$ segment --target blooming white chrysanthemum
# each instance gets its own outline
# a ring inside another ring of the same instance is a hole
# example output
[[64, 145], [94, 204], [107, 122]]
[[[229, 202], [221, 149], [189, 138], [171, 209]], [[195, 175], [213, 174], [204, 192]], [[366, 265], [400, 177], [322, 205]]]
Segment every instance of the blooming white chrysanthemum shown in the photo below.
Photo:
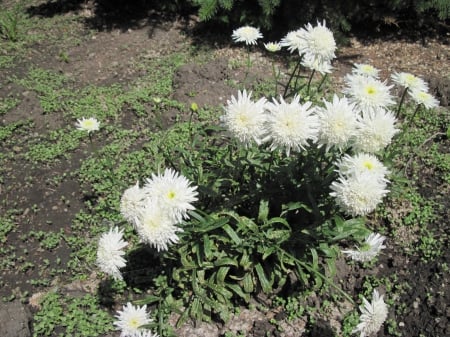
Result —
[[100, 269], [102, 271], [111, 276], [117, 280], [121, 280], [122, 276], [119, 269], [126, 266], [126, 262], [123, 257], [126, 253], [122, 250], [129, 244], [123, 240], [123, 230], [120, 230], [116, 227], [110, 228], [109, 232], [103, 234], [100, 238], [98, 243], [97, 256], [96, 262]]
[[318, 58], [315, 58], [308, 54], [305, 54], [305, 56], [301, 63], [304, 67], [309, 69], [314, 70], [322, 74], [323, 75], [327, 73], [331, 73], [333, 68], [330, 61], [328, 60], [322, 60]]
[[326, 27], [326, 23], [324, 19], [323, 24], [318, 21], [317, 26], [313, 27], [309, 22], [305, 27], [306, 28], [301, 28], [298, 33], [305, 42], [299, 45], [299, 54], [306, 54], [313, 59], [317, 59], [321, 62], [327, 61], [331, 61], [335, 57], [336, 43], [332, 31]]
[[300, 105], [300, 98], [297, 94], [289, 104], [280, 96], [280, 103], [274, 97], [273, 102], [267, 104], [267, 108], [269, 113], [267, 119], [267, 128], [268, 132], [265, 141], [271, 141], [270, 149], [273, 150], [281, 148], [285, 150], [288, 157], [291, 150], [298, 152], [305, 149], [309, 141], [315, 142], [317, 140], [319, 128], [319, 121], [317, 116], [313, 114], [315, 109], [311, 107], [311, 101]]
[[285, 37], [281, 39], [280, 44], [282, 47], [287, 47], [287, 48], [291, 53], [297, 50], [297, 51], [302, 50], [305, 48], [306, 44], [306, 40], [302, 38], [300, 29], [298, 30], [288, 32], [286, 36]]
[[418, 104], [422, 104], [425, 108], [430, 109], [434, 108], [439, 106], [439, 101], [434, 97], [426, 91], [422, 91], [412, 90], [413, 91], [409, 91], [409, 93], [412, 99]]
[[256, 45], [257, 43], [257, 39], [261, 38], [264, 36], [260, 33], [259, 28], [257, 28], [249, 26], [243, 26], [233, 31], [232, 36], [233, 41], [236, 42], [245, 42], [247, 46], [248, 45]]
[[120, 337], [136, 337], [141, 336], [141, 333], [147, 329], [139, 328], [152, 322], [146, 310], [147, 306], [145, 305], [141, 307], [132, 305], [129, 301], [126, 306], [124, 305], [122, 310], [116, 313], [118, 314], [114, 316], [118, 319], [113, 323], [116, 326], [117, 330], [121, 330]]
[[191, 186], [191, 182], [185, 177], [172, 169], [165, 169], [164, 173], [156, 175], [152, 174], [152, 179], [147, 179], [143, 189], [148, 197], [156, 200], [159, 206], [165, 210], [169, 216], [173, 218], [175, 222], [180, 222], [184, 219], [188, 218], [187, 212], [196, 208], [191, 204], [198, 200], [197, 186]]
[[342, 252], [351, 258], [352, 260], [364, 262], [368, 262], [377, 256], [382, 249], [387, 248], [383, 244], [387, 237], [381, 235], [377, 233], [371, 233], [365, 240], [364, 244], [360, 247], [356, 247], [356, 250], [343, 250]]
[[376, 68], [369, 64], [361, 64], [355, 63], [353, 68], [352, 69], [352, 74], [366, 76], [378, 79], [379, 77], [379, 69]]
[[139, 187], [139, 181], [135, 185], [125, 190], [121, 198], [120, 203], [120, 211], [123, 217], [132, 224], [135, 225], [136, 221], [138, 215], [145, 205], [145, 203], [147, 196], [144, 190]]
[[398, 85], [404, 88], [408, 88], [409, 90], [414, 91], [414, 90], [427, 92], [428, 90], [428, 84], [422, 79], [410, 73], [405, 72], [401, 72], [399, 73], [395, 72], [395, 73], [391, 75], [392, 80]]
[[327, 150], [334, 146], [335, 147], [342, 151], [347, 147], [349, 143], [357, 133], [357, 117], [354, 104], [348, 102], [347, 97], [340, 98], [335, 94], [332, 102], [324, 101], [325, 107], [321, 108], [317, 108], [317, 114], [319, 118], [319, 122], [320, 126], [319, 131], [319, 137], [318, 142], [320, 146], [325, 145]]
[[176, 233], [184, 231], [177, 226], [173, 218], [172, 214], [168, 214], [166, 209], [162, 208], [156, 200], [150, 200], [142, 210], [136, 222], [136, 231], [141, 241], [157, 249], [158, 252], [168, 250], [168, 245], [179, 242], [179, 238]]
[[399, 130], [395, 127], [396, 119], [392, 112], [382, 109], [378, 109], [368, 113], [363, 113], [358, 119], [358, 125], [357, 134], [353, 142], [352, 146], [355, 151], [360, 152], [375, 153], [383, 149], [390, 144], [393, 137]]
[[231, 100], [228, 100], [225, 109], [225, 115], [221, 116], [221, 121], [231, 133], [235, 137], [246, 146], [250, 145], [253, 140], [259, 145], [262, 141], [261, 139], [265, 132], [265, 126], [266, 118], [265, 109], [266, 99], [263, 97], [255, 102], [251, 98], [251, 92], [247, 94], [246, 90], [238, 91], [238, 99], [232, 96]]
[[76, 125], [77, 129], [82, 131], [86, 131], [89, 133], [88, 134], [93, 131], [98, 131], [100, 126], [100, 125], [99, 121], [95, 118], [87, 118], [87, 119], [83, 117], [80, 121], [80, 119], [78, 119]]
[[374, 288], [372, 297], [372, 301], [370, 302], [363, 296], [363, 303], [360, 307], [361, 314], [360, 317], [360, 322], [357, 326], [353, 331], [353, 333], [360, 333], [360, 337], [364, 337], [369, 336], [378, 332], [385, 321], [387, 317], [388, 313], [388, 309], [386, 304], [383, 299], [383, 295], [380, 296], [378, 290]]
[[366, 173], [361, 174], [348, 177], [340, 176], [337, 181], [336, 181], [331, 184], [331, 191], [330, 195], [334, 197], [337, 205], [346, 213], [353, 216], [363, 216], [373, 211], [382, 200], [383, 197], [389, 192], [386, 188], [386, 182], [377, 178], [370, 174]]
[[276, 52], [280, 50], [281, 50], [281, 44], [278, 42], [269, 42], [264, 44], [265, 49], [270, 52]]
[[345, 79], [347, 86], [344, 90], [344, 93], [348, 95], [351, 101], [357, 104], [358, 108], [364, 112], [370, 112], [376, 109], [385, 108], [395, 103], [392, 96], [389, 91], [393, 86], [387, 86], [386, 83], [371, 77], [360, 75], [347, 75]]
[[339, 174], [346, 177], [367, 173], [382, 180], [386, 181], [386, 177], [389, 172], [387, 168], [383, 164], [377, 157], [371, 154], [363, 153], [358, 153], [352, 156], [345, 154], [344, 157], [337, 161], [336, 165], [337, 165]]

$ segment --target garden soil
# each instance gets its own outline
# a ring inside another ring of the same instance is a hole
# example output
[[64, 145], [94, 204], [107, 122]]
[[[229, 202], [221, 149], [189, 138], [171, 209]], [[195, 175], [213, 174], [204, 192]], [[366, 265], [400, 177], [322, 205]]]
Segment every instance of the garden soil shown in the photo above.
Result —
[[[24, 55], [14, 73], [4, 72], [1, 77], [22, 76], [33, 66], [57, 71], [71, 78], [77, 86], [118, 84], [125, 86], [141, 75], [142, 70], [135, 66], [142, 58], [157, 58], [192, 46], [211, 45], [215, 48], [212, 60], [201, 64], [188, 64], [179, 68], [173, 79], [174, 89], [173, 98], [189, 106], [192, 102], [192, 92], [196, 92], [195, 101], [200, 107], [222, 105], [236, 92], [229, 83], [244, 80], [243, 68], [230, 67], [230, 60], [245, 59], [246, 55], [236, 46], [229, 44], [230, 33], [219, 36], [202, 32], [195, 16], [180, 19], [168, 18], [151, 10], [126, 20], [115, 11], [105, 11], [88, 2], [64, 6], [62, 2], [44, 2], [29, 9], [33, 16], [76, 15], [84, 18], [78, 27], [79, 43], [66, 49], [70, 62], [60, 62], [60, 47], [53, 42], [40, 41]], [[39, 248], [39, 244], [33, 240], [23, 241], [20, 235], [31, 227], [38, 230], [50, 223], [55, 224], [55, 231], [71, 232], [71, 222], [77, 212], [84, 207], [85, 196], [75, 178], [70, 173], [79, 168], [86, 155], [82, 150], [73, 153], [69, 160], [63, 160], [49, 166], [37, 166], [18, 160], [4, 169], [5, 175], [0, 186], [1, 200], [0, 213], [12, 208], [18, 209], [16, 228], [8, 237], [8, 244], [15, 243], [19, 249], [29, 251], [28, 259], [35, 264], [64, 265], [69, 260], [70, 249], [63, 244], [50, 253]], [[439, 237], [446, 238], [442, 256], [427, 262], [405, 253], [396, 240], [417, 240], [416, 233], [405, 233], [405, 238], [389, 238], [375, 268], [369, 270], [338, 260], [336, 280], [354, 299], [361, 290], [363, 278], [368, 273], [380, 278], [397, 273], [399, 284], [406, 282], [409, 286], [395, 302], [404, 304], [400, 316], [391, 309], [388, 318], [396, 321], [403, 336], [427, 336], [442, 337], [450, 335], [450, 313], [449, 270], [442, 267], [444, 262], [449, 262], [448, 235], [449, 223], [435, 223], [431, 229]], [[342, 76], [351, 69], [352, 63], [369, 63], [382, 70], [381, 78], [385, 78], [394, 71], [408, 71], [426, 78], [432, 83], [434, 92], [440, 99], [442, 105], [449, 105], [450, 49], [447, 33], [421, 40], [402, 39], [402, 34], [395, 30], [391, 35], [380, 38], [371, 38], [354, 35], [338, 52], [332, 81], [337, 88], [342, 84]], [[333, 336], [333, 331], [339, 331], [343, 315], [352, 308], [348, 302], [328, 310], [328, 316], [317, 317], [315, 324], [306, 327], [306, 319], [287, 320], [281, 309], [267, 312], [251, 311], [244, 308], [225, 326], [218, 323], [187, 325], [178, 330], [178, 336], [193, 336], [214, 337], [223, 335], [227, 331], [244, 331], [248, 337], [279, 336]], [[5, 124], [28, 118], [34, 123], [34, 132], [38, 134], [63, 125], [63, 119], [43, 114], [36, 94], [14, 83], [10, 83], [0, 88], [0, 97], [21, 96], [21, 104], [1, 117], [1, 124]], [[25, 273], [12, 269], [2, 273], [3, 286], [0, 290], [0, 298], [29, 291], [27, 306], [31, 307], [39, 296], [50, 289], [31, 286], [25, 281], [39, 277], [33, 269]], [[419, 183], [422, 194], [448, 206], [441, 210], [443, 219], [450, 218], [449, 189], [433, 172], [424, 171]], [[254, 65], [247, 80], [251, 86], [271, 76], [271, 61], [262, 49], [255, 49], [252, 55]], [[95, 293], [98, 284], [94, 272], [88, 280], [74, 284], [62, 279], [55, 279], [52, 285], [68, 293]], [[54, 189], [48, 182], [57, 176], [64, 176], [62, 182]], [[313, 295], [304, 302], [320, 307], [320, 300]], [[282, 329], [276, 329], [269, 322], [273, 319], [279, 320]], [[22, 149], [20, 143], [9, 149], [2, 149], [19, 153]], [[442, 145], [448, 151], [450, 145], [448, 139], [441, 139]], [[391, 336], [385, 328], [377, 336]], [[281, 57], [276, 60], [282, 69], [285, 65]], [[381, 289], [384, 294], [389, 298], [389, 289]], [[117, 332], [107, 336], [120, 336]], [[378, 225], [389, 226], [389, 222]]]

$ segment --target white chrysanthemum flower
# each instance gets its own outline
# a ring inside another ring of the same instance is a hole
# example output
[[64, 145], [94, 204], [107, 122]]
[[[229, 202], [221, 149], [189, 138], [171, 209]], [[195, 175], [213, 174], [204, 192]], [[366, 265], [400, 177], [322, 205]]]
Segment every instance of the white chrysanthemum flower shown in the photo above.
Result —
[[352, 260], [364, 262], [368, 262], [377, 256], [382, 249], [387, 248], [383, 244], [387, 237], [381, 235], [377, 233], [371, 233], [365, 240], [365, 241], [361, 247], [356, 247], [356, 250], [345, 250], [341, 252], [345, 254], [350, 257]]
[[392, 96], [389, 91], [393, 86], [387, 86], [386, 83], [371, 77], [360, 75], [352, 75], [344, 77], [348, 87], [344, 89], [344, 93], [348, 95], [351, 101], [357, 104], [358, 108], [364, 112], [370, 112], [376, 109], [385, 108], [395, 103]]
[[414, 91], [414, 90], [427, 92], [428, 90], [428, 84], [422, 79], [410, 73], [404, 72], [397, 73], [397, 72], [393, 74], [392, 73], [391, 77], [394, 82], [398, 85], [404, 88], [408, 88], [409, 90]]
[[101, 271], [113, 277], [114, 279], [119, 280], [123, 279], [119, 269], [126, 266], [126, 261], [123, 257], [126, 253], [122, 250], [129, 244], [123, 240], [123, 230], [120, 230], [116, 227], [110, 228], [109, 232], [103, 234], [100, 238], [98, 243], [97, 256], [96, 262], [99, 267]]
[[352, 74], [366, 76], [378, 79], [379, 77], [379, 69], [376, 68], [369, 64], [361, 64], [355, 63], [353, 68], [352, 70]]
[[143, 189], [139, 187], [139, 181], [135, 185], [125, 190], [121, 198], [120, 203], [120, 211], [123, 217], [132, 224], [134, 225], [137, 217], [140, 212], [145, 205], [146, 198], [147, 198], [146, 194]]
[[301, 36], [301, 32], [300, 29], [298, 30], [288, 32], [286, 36], [285, 37], [281, 39], [280, 44], [282, 47], [287, 47], [287, 48], [291, 53], [297, 50], [297, 51], [302, 50], [305, 48], [306, 44], [306, 40]]
[[399, 131], [396, 127], [396, 119], [392, 112], [383, 109], [379, 109], [369, 113], [363, 113], [363, 115], [358, 118], [358, 131], [353, 143], [352, 146], [355, 151], [360, 152], [375, 153], [383, 149], [390, 144], [394, 135]]
[[309, 69], [314, 70], [322, 74], [323, 75], [327, 73], [331, 73], [333, 68], [330, 61], [328, 60], [320, 60], [322, 59], [312, 57], [308, 54], [307, 53], [301, 63], [304, 67]]
[[346, 97], [340, 98], [335, 94], [332, 103], [324, 100], [325, 108], [317, 108], [317, 114], [319, 118], [319, 123], [320, 123], [318, 144], [326, 146], [327, 151], [333, 146], [342, 151], [346, 148], [353, 137], [355, 137], [357, 133], [357, 116], [355, 110], [355, 104], [349, 103]]
[[274, 98], [272, 103], [267, 103], [267, 108], [269, 113], [267, 119], [267, 126], [268, 134], [264, 140], [272, 142], [270, 146], [270, 150], [280, 149], [284, 149], [289, 157], [291, 150], [299, 152], [307, 146], [310, 141], [314, 142], [317, 141], [319, 126], [318, 117], [314, 114], [314, 108], [311, 108], [311, 101], [304, 104], [300, 104], [300, 98], [297, 94], [289, 104], [280, 96], [280, 103]]
[[388, 313], [388, 309], [386, 304], [383, 299], [383, 295], [380, 296], [378, 290], [374, 289], [372, 297], [372, 301], [370, 302], [363, 296], [363, 303], [360, 307], [361, 314], [360, 318], [360, 322], [352, 333], [360, 333], [360, 337], [370, 336], [378, 332], [385, 321], [387, 317]]
[[77, 120], [76, 126], [78, 130], [84, 131], [88, 132], [88, 134], [93, 131], [98, 131], [100, 126], [100, 125], [99, 121], [95, 118], [87, 118], [87, 119], [83, 117], [80, 121], [80, 119]]
[[124, 304], [123, 310], [116, 312], [118, 314], [114, 316], [118, 319], [114, 323], [117, 329], [121, 331], [120, 337], [136, 337], [141, 336], [141, 333], [147, 329], [140, 329], [141, 326], [146, 325], [152, 322], [149, 316], [149, 313], [146, 312], [147, 306], [145, 305], [141, 307], [132, 305], [129, 301], [126, 306]]
[[352, 156], [347, 154], [336, 163], [340, 175], [347, 177], [361, 174], [366, 173], [385, 181], [389, 171], [377, 157], [371, 154], [363, 153], [358, 153]]
[[173, 218], [175, 222], [180, 222], [184, 219], [188, 218], [187, 212], [196, 208], [191, 204], [198, 200], [197, 186], [191, 186], [191, 182], [185, 177], [172, 169], [165, 169], [164, 173], [156, 175], [152, 174], [152, 179], [147, 179], [144, 188], [145, 192], [150, 199], [155, 199], [162, 208]]
[[281, 50], [281, 44], [278, 42], [269, 42], [264, 44], [265, 49], [270, 52], [276, 52], [280, 50]]
[[336, 44], [332, 31], [327, 28], [325, 20], [324, 20], [322, 25], [319, 21], [314, 28], [309, 22], [304, 28], [300, 29], [299, 34], [301, 38], [305, 40], [305, 43], [299, 45], [299, 54], [306, 54], [310, 57], [314, 59], [318, 59], [320, 62], [332, 60], [335, 56]]
[[377, 178], [370, 174], [365, 173], [348, 177], [339, 177], [338, 181], [333, 182], [331, 185], [332, 192], [329, 194], [334, 197], [337, 205], [348, 214], [354, 216], [363, 216], [373, 211], [382, 200], [385, 195], [389, 192], [386, 188], [386, 182]]
[[245, 42], [247, 46], [248, 45], [256, 45], [257, 43], [257, 39], [259, 39], [263, 37], [258, 28], [253, 27], [249, 26], [243, 26], [233, 31], [232, 36], [233, 41], [236, 42]]
[[421, 91], [413, 90], [414, 91], [409, 91], [409, 94], [412, 99], [418, 104], [422, 104], [425, 108], [430, 109], [434, 108], [439, 106], [439, 101], [434, 97], [432, 95], [425, 91]]
[[265, 109], [266, 99], [263, 97], [256, 102], [251, 99], [251, 91], [248, 95], [245, 90], [238, 92], [238, 99], [232, 96], [231, 100], [228, 100], [225, 109], [225, 115], [221, 116], [221, 121], [231, 133], [235, 137], [246, 146], [250, 145], [253, 140], [259, 145], [262, 141], [261, 139], [265, 132], [265, 126], [266, 118]]
[[136, 222], [136, 230], [141, 241], [157, 249], [158, 252], [168, 250], [168, 246], [179, 241], [179, 238], [176, 232], [182, 232], [183, 230], [177, 226], [172, 214], [168, 214], [166, 209], [162, 208], [156, 200], [149, 201], [141, 212]]

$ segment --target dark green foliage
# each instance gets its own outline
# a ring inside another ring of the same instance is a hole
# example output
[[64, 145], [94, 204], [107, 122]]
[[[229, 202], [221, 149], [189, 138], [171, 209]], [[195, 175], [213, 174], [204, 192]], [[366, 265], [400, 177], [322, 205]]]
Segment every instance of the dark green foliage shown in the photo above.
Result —
[[450, 0], [415, 0], [411, 1], [401, 0], [390, 1], [382, 0], [371, 1], [355, 0], [348, 1], [342, 0], [335, 1], [331, 0], [318, 1], [307, 0], [190, 0], [191, 5], [198, 8], [199, 17], [203, 21], [222, 22], [234, 27], [243, 24], [250, 24], [265, 29], [275, 29], [280, 31], [284, 30], [295, 29], [308, 22], [325, 19], [334, 30], [349, 31], [352, 24], [364, 23], [365, 27], [371, 27], [378, 28], [382, 25], [395, 25], [409, 23], [419, 28], [424, 24], [434, 24], [437, 17], [442, 20], [450, 19]]

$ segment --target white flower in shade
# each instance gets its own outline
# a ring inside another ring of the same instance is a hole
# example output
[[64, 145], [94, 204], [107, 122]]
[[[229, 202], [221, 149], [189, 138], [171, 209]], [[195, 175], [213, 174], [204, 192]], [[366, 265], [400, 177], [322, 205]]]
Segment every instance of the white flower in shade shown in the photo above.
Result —
[[289, 104], [280, 96], [280, 103], [274, 97], [273, 102], [267, 103], [268, 115], [267, 127], [268, 133], [264, 140], [272, 142], [270, 146], [271, 150], [280, 149], [284, 149], [289, 157], [291, 150], [298, 152], [305, 149], [310, 141], [314, 142], [318, 139], [319, 123], [318, 117], [314, 114], [314, 108], [311, 108], [311, 101], [300, 105], [300, 98], [297, 94]]
[[368, 113], [363, 113], [358, 119], [358, 131], [352, 145], [353, 149], [358, 152], [375, 153], [383, 149], [390, 144], [394, 135], [399, 131], [395, 126], [396, 119], [392, 112], [382, 109], [378, 109]]
[[386, 177], [389, 172], [388, 170], [378, 158], [372, 154], [362, 153], [358, 153], [352, 156], [347, 154], [336, 163], [340, 175], [348, 177], [365, 173], [372, 175], [377, 178], [386, 181]]
[[139, 181], [135, 185], [125, 190], [121, 198], [120, 203], [120, 211], [123, 217], [128, 221], [133, 224], [135, 224], [137, 216], [142, 209], [145, 205], [145, 202], [147, 197], [145, 191], [139, 187]]
[[329, 61], [335, 58], [336, 43], [332, 32], [326, 26], [325, 19], [322, 24], [318, 21], [317, 26], [313, 27], [309, 22], [305, 27], [306, 28], [301, 28], [298, 34], [305, 42], [299, 45], [299, 54], [306, 54], [313, 59], [317, 59], [321, 62], [325, 61]]
[[422, 104], [425, 108], [430, 109], [434, 108], [439, 106], [439, 101], [434, 97], [432, 95], [425, 91], [421, 91], [413, 90], [414, 91], [409, 91], [410, 97], [418, 104]]
[[179, 241], [179, 237], [177, 236], [177, 232], [182, 232], [182, 229], [176, 226], [176, 223], [173, 218], [172, 214], [168, 214], [166, 209], [162, 208], [156, 200], [150, 200], [142, 210], [136, 222], [136, 230], [141, 241], [157, 249], [158, 252], [168, 250], [168, 246]]
[[262, 143], [261, 139], [265, 132], [264, 128], [266, 120], [265, 108], [266, 100], [264, 97], [255, 102], [251, 98], [251, 91], [248, 95], [245, 90], [238, 92], [238, 99], [232, 96], [231, 100], [228, 100], [225, 109], [225, 115], [221, 116], [221, 120], [234, 137], [235, 137], [246, 146], [250, 145], [252, 141], [255, 141], [258, 145]]
[[122, 276], [119, 269], [126, 266], [126, 262], [123, 257], [126, 253], [122, 250], [129, 244], [123, 240], [123, 230], [120, 230], [116, 227], [109, 229], [109, 232], [103, 234], [100, 238], [98, 244], [97, 257], [96, 262], [100, 269], [102, 271], [111, 276], [117, 280], [121, 280]]
[[352, 70], [352, 74], [366, 76], [378, 79], [379, 75], [379, 70], [371, 65], [369, 64], [361, 64], [355, 63], [353, 68]]
[[142, 336], [142, 332], [146, 330], [146, 329], [139, 328], [152, 322], [147, 311], [146, 305], [141, 307], [132, 305], [129, 301], [126, 306], [124, 305], [122, 310], [116, 313], [118, 314], [114, 316], [118, 319], [114, 323], [117, 329], [121, 331], [120, 337], [133, 337]]
[[164, 209], [168, 215], [173, 218], [175, 222], [180, 222], [184, 219], [188, 218], [187, 212], [196, 208], [191, 204], [198, 200], [197, 186], [191, 186], [191, 182], [185, 177], [172, 169], [165, 169], [164, 173], [156, 175], [152, 174], [152, 179], [147, 179], [144, 188], [145, 192], [149, 198], [157, 201], [160, 207]]
[[352, 260], [364, 262], [368, 262], [377, 256], [382, 249], [387, 248], [383, 244], [387, 237], [381, 235], [377, 233], [371, 233], [365, 240], [365, 241], [361, 247], [357, 247], [356, 250], [345, 250], [341, 252], [345, 254], [350, 257]]
[[353, 333], [360, 333], [360, 337], [364, 337], [372, 335], [378, 332], [385, 321], [387, 317], [388, 313], [388, 309], [386, 303], [384, 302], [383, 295], [379, 295], [378, 290], [374, 289], [372, 297], [372, 301], [370, 302], [363, 296], [363, 303], [360, 307], [361, 314], [360, 317], [360, 322], [357, 326], [353, 331]]
[[263, 37], [258, 28], [253, 27], [249, 26], [243, 26], [233, 31], [232, 36], [233, 41], [236, 42], [245, 42], [246, 45], [256, 45], [257, 43], [257, 39], [259, 39]]
[[357, 104], [358, 108], [364, 112], [369, 112], [381, 108], [386, 108], [395, 103], [391, 94], [390, 93], [391, 86], [387, 86], [385, 82], [382, 82], [377, 79], [371, 77], [360, 75], [350, 75], [345, 78], [348, 87], [344, 89], [344, 93], [348, 95], [351, 101]]
[[89, 133], [88, 134], [93, 131], [98, 131], [100, 126], [100, 125], [99, 121], [95, 118], [87, 118], [87, 119], [83, 117], [80, 121], [80, 119], [78, 119], [76, 125], [77, 129], [82, 131], [86, 131]]
[[428, 86], [426, 82], [422, 79], [410, 73], [404, 72], [397, 73], [397, 72], [393, 74], [392, 73], [391, 77], [394, 82], [398, 85], [404, 88], [407, 88], [412, 91], [416, 90], [419, 91], [428, 91]]
[[340, 176], [337, 181], [336, 181], [331, 184], [331, 191], [330, 195], [334, 197], [337, 205], [346, 213], [353, 216], [363, 216], [373, 211], [382, 200], [385, 195], [389, 192], [386, 188], [386, 182], [377, 178], [370, 174], [365, 173], [348, 177]]
[[357, 117], [354, 104], [348, 102], [347, 97], [339, 98], [335, 93], [332, 103], [324, 100], [325, 108], [317, 108], [317, 113], [320, 123], [318, 144], [326, 146], [327, 151], [333, 146], [342, 151], [346, 148], [351, 140], [357, 133]]
[[298, 30], [288, 32], [286, 36], [285, 37], [281, 39], [280, 44], [282, 47], [287, 47], [287, 48], [291, 53], [297, 50], [297, 51], [302, 50], [305, 48], [306, 44], [306, 40], [301, 36], [301, 32], [300, 29]]
[[264, 44], [265, 49], [270, 52], [276, 52], [282, 49], [280, 43], [276, 42], [269, 42]]
[[333, 68], [330, 61], [328, 60], [320, 60], [322, 59], [312, 57], [308, 54], [307, 53], [301, 63], [304, 67], [309, 69], [314, 70], [322, 74], [331, 73]]

